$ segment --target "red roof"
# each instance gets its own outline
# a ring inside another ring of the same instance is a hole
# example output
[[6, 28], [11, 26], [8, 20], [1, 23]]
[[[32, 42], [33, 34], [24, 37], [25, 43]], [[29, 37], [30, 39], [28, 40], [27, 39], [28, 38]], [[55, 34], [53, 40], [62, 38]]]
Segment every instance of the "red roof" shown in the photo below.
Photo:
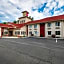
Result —
[[20, 24], [10, 23], [7, 25], [12, 25], [13, 27], [20, 28], [26, 25], [24, 24], [26, 23]]
[[0, 23], [0, 27], [9, 28], [13, 28], [13, 26], [11, 25], [4, 24]]
[[64, 20], [64, 15], [58, 15], [60, 16], [55, 16], [42, 19], [29, 22], [26, 24], [30, 24], [41, 23], [51, 22], [59, 20]]
[[20, 28], [24, 26], [25, 26], [25, 22], [24, 24], [13, 24], [15, 23], [4, 24], [0, 23], [0, 27], [9, 28], [16, 28], [14, 27], [19, 28]]

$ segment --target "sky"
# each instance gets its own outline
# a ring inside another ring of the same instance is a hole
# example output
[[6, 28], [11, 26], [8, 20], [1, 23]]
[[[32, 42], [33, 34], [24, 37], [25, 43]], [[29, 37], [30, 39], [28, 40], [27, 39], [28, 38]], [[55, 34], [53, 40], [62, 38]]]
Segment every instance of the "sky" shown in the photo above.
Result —
[[41, 19], [48, 17], [60, 15], [63, 15], [64, 13], [64, 0], [0, 0], [0, 23], [5, 22], [13, 22], [14, 20], [18, 20], [19, 17], [22, 17], [22, 13], [20, 12], [24, 11], [28, 11], [29, 12], [29, 16], [33, 17], [35, 21], [36, 20]]

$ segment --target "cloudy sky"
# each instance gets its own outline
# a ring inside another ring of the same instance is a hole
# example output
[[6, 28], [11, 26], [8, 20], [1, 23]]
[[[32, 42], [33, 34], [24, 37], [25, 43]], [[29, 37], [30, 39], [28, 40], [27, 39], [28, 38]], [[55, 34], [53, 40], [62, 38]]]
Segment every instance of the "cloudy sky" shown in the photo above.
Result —
[[3, 22], [13, 22], [13, 21], [18, 19], [18, 18], [22, 16], [22, 13], [20, 12], [27, 10], [30, 14], [28, 15], [34, 17], [34, 20], [40, 19], [52, 16], [60, 15], [64, 14], [64, 0], [0, 0], [0, 23]]

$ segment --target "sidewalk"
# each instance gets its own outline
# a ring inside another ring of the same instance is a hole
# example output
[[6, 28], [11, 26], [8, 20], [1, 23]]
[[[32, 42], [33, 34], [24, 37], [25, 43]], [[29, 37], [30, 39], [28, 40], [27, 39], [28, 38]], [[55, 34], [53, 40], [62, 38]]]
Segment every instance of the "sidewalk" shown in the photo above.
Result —
[[4, 36], [1, 38], [19, 38], [17, 37], [12, 37], [8, 36], [10, 37]]

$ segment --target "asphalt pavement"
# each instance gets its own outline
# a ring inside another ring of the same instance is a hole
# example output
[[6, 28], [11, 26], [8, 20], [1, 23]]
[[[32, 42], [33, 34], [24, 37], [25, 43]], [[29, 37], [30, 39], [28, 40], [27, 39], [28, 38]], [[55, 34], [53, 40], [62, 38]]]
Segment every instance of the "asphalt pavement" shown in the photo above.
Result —
[[40, 38], [2, 38], [4, 39], [0, 39], [0, 64], [64, 64], [64, 40], [62, 39], [58, 39], [56, 43], [56, 39], [52, 39]]

